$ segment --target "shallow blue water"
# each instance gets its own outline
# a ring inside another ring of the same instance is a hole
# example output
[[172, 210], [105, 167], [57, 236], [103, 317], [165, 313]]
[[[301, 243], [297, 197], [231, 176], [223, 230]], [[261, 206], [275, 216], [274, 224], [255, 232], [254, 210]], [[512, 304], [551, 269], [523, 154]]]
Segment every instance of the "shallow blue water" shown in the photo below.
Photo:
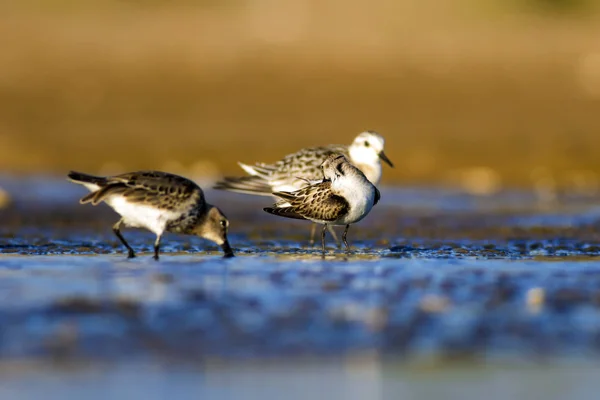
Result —
[[[127, 229], [123, 233], [138, 253], [138, 259], [125, 260], [123, 248], [109, 229], [118, 217], [107, 207], [80, 206], [76, 200], [86, 191], [61, 179], [2, 177], [0, 183], [15, 199], [11, 207], [0, 212], [0, 323], [4, 326], [0, 343], [0, 367], [13, 374], [0, 387], [1, 398], [37, 398], [41, 392], [76, 388], [88, 394], [105, 387], [113, 397], [142, 390], [150, 397], [178, 387], [183, 395], [196, 390], [223, 398], [280, 396], [286, 387], [312, 382], [304, 397], [330, 390], [332, 398], [429, 398], [446, 394], [448, 398], [489, 397], [498, 390], [498, 398], [533, 396], [584, 398], [597, 385], [593, 376], [600, 346], [600, 241], [596, 226], [600, 216], [597, 198], [569, 196], [552, 205], [541, 203], [532, 192], [509, 191], [493, 196], [476, 196], [441, 188], [382, 188], [383, 200], [365, 220], [350, 229], [351, 255], [340, 252], [329, 237], [327, 254], [323, 259], [319, 249], [307, 246], [309, 224], [278, 219], [260, 211], [272, 200], [206, 190], [207, 197], [225, 211], [231, 222], [230, 241], [238, 256], [226, 261], [217, 246], [195, 237], [166, 235], [160, 263], [151, 259], [153, 234]], [[433, 371], [412, 370], [424, 360], [435, 366]], [[252, 383], [264, 380], [283, 383], [273, 388]], [[573, 360], [580, 373], [573, 376], [569, 360]], [[91, 366], [72, 371], [72, 364]], [[565, 389], [555, 381], [573, 385]]]
[[49, 365], [13, 365], [13, 372], [3, 373], [0, 379], [0, 397], [4, 399], [17, 399], [24, 400], [46, 398], [83, 397], [91, 400], [102, 399], [142, 398], [151, 400], [168, 398], [187, 399], [241, 399], [258, 400], [268, 398], [304, 399], [308, 398], [347, 399], [399, 399], [408, 400], [441, 398], [450, 400], [479, 399], [483, 398], [491, 400], [541, 398], [550, 400], [595, 398], [598, 389], [597, 378], [600, 371], [598, 365], [568, 362], [552, 365], [522, 363], [517, 365], [478, 366], [449, 364], [404, 366], [363, 355], [358, 357], [333, 360], [304, 360], [291, 363], [283, 361], [251, 362], [227, 362], [212, 360], [193, 367], [133, 363], [92, 365], [74, 364], [68, 369], [56, 369]]

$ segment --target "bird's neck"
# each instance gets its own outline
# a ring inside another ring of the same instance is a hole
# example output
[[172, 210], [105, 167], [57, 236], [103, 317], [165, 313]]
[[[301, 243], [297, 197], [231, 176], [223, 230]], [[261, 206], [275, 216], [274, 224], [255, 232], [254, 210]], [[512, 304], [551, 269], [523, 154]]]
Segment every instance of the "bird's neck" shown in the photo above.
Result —
[[358, 162], [353, 164], [362, 171], [366, 178], [374, 185], [378, 185], [382, 174], [381, 164], [377, 162], [375, 163], [360, 163]]

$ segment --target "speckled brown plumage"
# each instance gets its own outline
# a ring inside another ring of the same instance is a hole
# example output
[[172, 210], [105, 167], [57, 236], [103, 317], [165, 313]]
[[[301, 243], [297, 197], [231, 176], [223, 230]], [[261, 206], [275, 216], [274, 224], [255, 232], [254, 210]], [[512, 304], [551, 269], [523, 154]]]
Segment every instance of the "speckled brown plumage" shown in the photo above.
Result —
[[[286, 156], [274, 163], [261, 163], [247, 164], [239, 162], [240, 167], [250, 176], [236, 177], [226, 177], [215, 184], [214, 189], [224, 190], [253, 195], [269, 196], [277, 192], [293, 192], [306, 186], [322, 180], [323, 174], [320, 166], [328, 157], [334, 154], [344, 156], [354, 165], [361, 170], [370, 182], [377, 185], [381, 177], [382, 169], [381, 160], [393, 167], [393, 163], [388, 159], [384, 152], [385, 139], [375, 131], [365, 131], [358, 134], [350, 145], [333, 145], [305, 148]], [[314, 228], [311, 234], [310, 244], [314, 244]], [[292, 214], [285, 212], [289, 218], [298, 218]], [[337, 239], [334, 231], [330, 230], [331, 234]], [[277, 215], [284, 215], [283, 210]]]
[[102, 178], [94, 182], [101, 188], [83, 197], [80, 202], [85, 203], [90, 202], [94, 205], [98, 204], [109, 196], [119, 194], [123, 196], [130, 202], [144, 204], [167, 210], [186, 209], [192, 204], [196, 204], [203, 196], [201, 188], [193, 182], [185, 178], [172, 174], [156, 171], [140, 171]]
[[315, 219], [325, 221], [335, 221], [348, 212], [349, 206], [348, 202], [343, 197], [336, 195], [331, 192], [331, 181], [323, 181], [321, 183], [303, 188], [293, 193], [283, 192], [278, 192], [273, 194], [285, 200], [277, 204], [289, 203], [288, 207], [271, 207], [263, 209], [269, 213], [280, 216], [299, 219]]
[[71, 171], [68, 175], [68, 180], [83, 185], [91, 192], [80, 200], [80, 203], [90, 203], [94, 205], [104, 202], [114, 209], [122, 217], [113, 227], [113, 231], [118, 238], [127, 248], [129, 258], [135, 257], [135, 253], [120, 232], [122, 225], [149, 229], [157, 235], [154, 246], [154, 259], [159, 260], [160, 240], [164, 232], [196, 235], [215, 242], [222, 247], [226, 257], [233, 257], [233, 252], [227, 240], [228, 221], [224, 214], [216, 207], [206, 203], [202, 189], [192, 181], [177, 175], [158, 171], [141, 171], [106, 177], [102, 177]]
[[274, 195], [282, 199], [271, 207], [264, 208], [264, 211], [274, 215], [290, 218], [307, 219], [324, 225], [321, 235], [322, 250], [325, 254], [325, 233], [330, 225], [346, 225], [342, 239], [348, 251], [347, 233], [350, 225], [363, 219], [380, 199], [380, 193], [360, 169], [350, 163], [344, 155], [334, 153], [328, 156], [321, 166], [324, 177], [321, 182], [311, 183], [307, 186], [293, 192], [283, 191], [275, 191]]
[[348, 155], [348, 146], [338, 145], [331, 145], [329, 146], [307, 148], [286, 156], [281, 160], [273, 164], [259, 163], [254, 164], [252, 168], [259, 174], [254, 176], [234, 177], [227, 177], [214, 186], [215, 189], [237, 191], [254, 194], [270, 195], [273, 189], [279, 185], [286, 182], [291, 183], [297, 188], [305, 186], [307, 181], [322, 180], [323, 176], [320, 166], [327, 157], [333, 154], [341, 154]]
[[271, 170], [276, 171], [281, 174], [291, 174], [302, 177], [309, 180], [322, 179], [322, 175], [320, 166], [326, 158], [333, 154], [342, 154], [348, 157], [348, 150], [347, 146], [341, 145], [331, 145], [327, 146], [310, 148], [303, 149], [293, 154], [288, 155], [281, 160], [271, 165], [260, 163], [256, 165], [262, 167], [266, 170]]

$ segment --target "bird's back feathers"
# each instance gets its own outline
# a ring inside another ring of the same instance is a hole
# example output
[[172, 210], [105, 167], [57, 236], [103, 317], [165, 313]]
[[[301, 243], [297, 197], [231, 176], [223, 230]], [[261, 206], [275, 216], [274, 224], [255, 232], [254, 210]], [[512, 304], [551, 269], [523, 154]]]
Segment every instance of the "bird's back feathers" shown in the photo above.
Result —
[[290, 218], [315, 220], [324, 221], [335, 221], [339, 219], [349, 211], [349, 203], [342, 197], [331, 192], [331, 181], [324, 181], [318, 184], [306, 187], [292, 193], [286, 192], [277, 192], [272, 194], [284, 200], [273, 207], [264, 208], [265, 211], [272, 214]]
[[79, 202], [96, 205], [114, 195], [122, 195], [130, 203], [141, 203], [163, 209], [170, 210], [179, 207], [188, 205], [192, 202], [204, 199], [202, 191], [195, 183], [185, 178], [172, 174], [156, 171], [142, 171], [107, 177], [99, 177], [72, 171], [68, 176], [71, 181], [87, 185], [96, 185], [98, 188], [82, 198]]

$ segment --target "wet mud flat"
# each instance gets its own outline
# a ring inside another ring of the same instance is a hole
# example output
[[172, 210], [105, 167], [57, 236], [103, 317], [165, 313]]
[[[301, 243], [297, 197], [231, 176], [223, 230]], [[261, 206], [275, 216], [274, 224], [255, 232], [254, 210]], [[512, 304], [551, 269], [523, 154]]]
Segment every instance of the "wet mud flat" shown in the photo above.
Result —
[[125, 359], [147, 356], [200, 360], [204, 357], [240, 357], [336, 355], [357, 351], [376, 351], [391, 356], [479, 357], [511, 353], [536, 357], [584, 352], [591, 357], [600, 349], [600, 269], [594, 261], [559, 262], [487, 260], [400, 260], [392, 258], [358, 258], [354, 260], [309, 258], [240, 256], [235, 260], [223, 260], [216, 256], [203, 257], [176, 255], [157, 264], [152, 260], [121, 261], [120, 256], [41, 256], [25, 259], [21, 256], [3, 257], [2, 290], [4, 299], [0, 314], [5, 327], [0, 351], [7, 358], [37, 356], [68, 360], [72, 358]]
[[[42, 188], [11, 181], [3, 185], [17, 195], [10, 208], [0, 211], [0, 323], [3, 328], [0, 346], [1, 367], [25, 365], [26, 377], [58, 366], [68, 374], [70, 366], [99, 365], [109, 383], [124, 379], [141, 365], [149, 368], [143, 379], [153, 376], [155, 365], [184, 365], [210, 377], [216, 364], [219, 377], [271, 379], [280, 365], [287, 366], [291, 383], [309, 379], [307, 371], [318, 371], [357, 393], [347, 377], [348, 363], [375, 384], [368, 393], [373, 396], [393, 386], [396, 370], [410, 365], [433, 362], [434, 369], [466, 364], [469, 371], [509, 360], [513, 364], [558, 365], [566, 359], [595, 364], [600, 348], [600, 241], [597, 226], [600, 215], [597, 198], [568, 198], [554, 207], [541, 206], [530, 192], [502, 193], [493, 198], [475, 197], [446, 190], [382, 188], [383, 202], [365, 220], [350, 229], [349, 240], [353, 248], [350, 255], [336, 249], [330, 237], [325, 258], [318, 247], [307, 246], [310, 224], [278, 219], [260, 211], [271, 200], [207, 191], [207, 196], [224, 210], [231, 221], [230, 241], [238, 257], [224, 260], [218, 247], [195, 237], [166, 235], [160, 263], [151, 259], [153, 234], [128, 228], [123, 233], [140, 256], [129, 261], [110, 228], [118, 217], [107, 207], [86, 207], [76, 203], [82, 191], [58, 180]], [[169, 368], [165, 382], [180, 382], [184, 387], [187, 375]], [[579, 388], [594, 382], [584, 379]], [[559, 376], [570, 370], [558, 368]]]

